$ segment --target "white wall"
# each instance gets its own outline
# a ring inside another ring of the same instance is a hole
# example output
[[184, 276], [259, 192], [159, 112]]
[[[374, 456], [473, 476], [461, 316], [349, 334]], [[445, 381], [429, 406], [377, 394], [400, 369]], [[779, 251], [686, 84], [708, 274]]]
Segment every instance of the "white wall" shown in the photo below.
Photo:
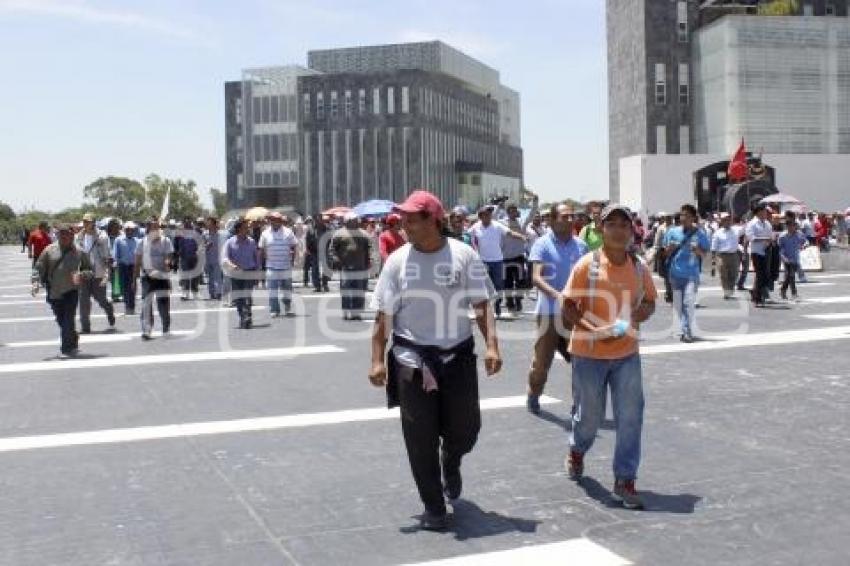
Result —
[[[706, 155], [637, 155], [620, 159], [620, 193], [622, 202], [645, 217], [651, 213], [676, 211], [684, 203], [694, 203], [692, 174], [697, 170], [717, 161], [728, 160], [730, 156]], [[845, 210], [850, 204], [850, 154], [818, 155], [799, 154], [795, 155], [764, 155], [764, 163], [776, 169], [777, 186], [780, 192], [792, 195], [804, 201], [813, 210], [833, 212]]]

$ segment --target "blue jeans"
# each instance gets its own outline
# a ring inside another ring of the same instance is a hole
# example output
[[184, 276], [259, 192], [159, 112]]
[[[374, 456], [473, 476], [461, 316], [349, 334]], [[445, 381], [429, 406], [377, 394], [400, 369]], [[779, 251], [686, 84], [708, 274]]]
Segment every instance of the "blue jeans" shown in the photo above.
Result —
[[680, 279], [671, 276], [670, 281], [673, 292], [673, 305], [680, 323], [681, 331], [683, 335], [690, 336], [695, 325], [695, 312], [696, 298], [698, 283], [692, 279]]
[[616, 445], [613, 466], [615, 479], [630, 480], [636, 479], [640, 458], [644, 403], [640, 354], [634, 354], [623, 359], [611, 360], [592, 359], [576, 356], [572, 356], [572, 380], [576, 406], [569, 442], [571, 450], [584, 454], [591, 448], [599, 428], [605, 416], [606, 390], [610, 387], [616, 431]]
[[281, 314], [280, 301], [282, 295], [283, 306], [288, 313], [291, 308], [291, 299], [293, 287], [291, 269], [277, 269], [267, 268], [266, 273], [267, 288], [269, 295], [269, 306], [271, 314]]
[[125, 310], [130, 311], [135, 311], [135, 299], [136, 291], [135, 280], [133, 279], [134, 265], [130, 264], [124, 264], [118, 263], [118, 272], [120, 284], [122, 291]]
[[209, 298], [216, 300], [221, 299], [223, 290], [223, 275], [220, 263], [217, 261], [210, 261], [209, 258], [204, 267], [205, 273], [207, 277]]
[[498, 261], [496, 262], [484, 262], [488, 272], [488, 274], [496, 292], [497, 296], [494, 308], [496, 316], [499, 316], [501, 311], [501, 303], [504, 286], [504, 261]]

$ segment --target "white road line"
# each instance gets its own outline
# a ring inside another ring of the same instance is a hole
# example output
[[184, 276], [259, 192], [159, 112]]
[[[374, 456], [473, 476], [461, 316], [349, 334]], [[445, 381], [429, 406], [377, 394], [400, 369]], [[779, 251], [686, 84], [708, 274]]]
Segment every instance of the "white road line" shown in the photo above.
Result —
[[684, 352], [729, 349], [748, 347], [756, 347], [800, 343], [850, 339], [850, 326], [838, 326], [799, 330], [735, 335], [713, 335], [701, 336], [702, 340], [688, 344], [684, 343], [641, 346], [640, 351], [641, 356], [646, 356]]
[[0, 366], [0, 374], [22, 374], [26, 372], [53, 372], [79, 369], [166, 364], [195, 363], [228, 360], [254, 360], [274, 358], [286, 358], [300, 356], [344, 352], [344, 349], [331, 345], [244, 350], [198, 352], [132, 356], [122, 357], [77, 358], [36, 362], [4, 364]]
[[0, 286], [0, 289], [4, 290], [13, 289], [28, 289], [32, 287], [29, 285], [23, 285], [19, 284], [17, 285], [4, 285]]
[[43, 299], [29, 299], [31, 300], [17, 301], [8, 301], [0, 302], [0, 306], [12, 306], [38, 304], [46, 304], [46, 301]]
[[[46, 435], [0, 438], [0, 452], [87, 445], [108, 444], [223, 434], [265, 431], [383, 420], [400, 418], [398, 408], [392, 410], [382, 407], [378, 408], [359, 409], [221, 421], [189, 423], [119, 429], [111, 429]], [[526, 396], [481, 399], [480, 406], [482, 411], [499, 409], [525, 407]], [[540, 404], [557, 404], [560, 400], [543, 395], [540, 399]]]
[[850, 320], [850, 313], [829, 313], [826, 314], [805, 315], [804, 318], [809, 318], [809, 319], [830, 321], [841, 320]]
[[[130, 334], [119, 333], [115, 334], [93, 335], [80, 335], [80, 343], [83, 345], [89, 344], [131, 341], [139, 338], [141, 333], [128, 333]], [[0, 342], [0, 348], [21, 348], [45, 346], [56, 346], [59, 338], [51, 340], [29, 341], [5, 343]], [[171, 336], [189, 336], [197, 333], [189, 330], [177, 330], [169, 332]], [[161, 333], [157, 333], [153, 336], [161, 336]]]
[[835, 304], [850, 303], [850, 295], [845, 296], [820, 297], [812, 298], [805, 298], [801, 300], [802, 304], [810, 303], [817, 304]]
[[539, 545], [524, 546], [509, 550], [476, 554], [406, 565], [409, 566], [513, 566], [522, 564], [537, 566], [560, 566], [569, 565], [592, 566], [626, 566], [633, 563], [586, 538], [578, 538], [561, 542]]
[[[178, 315], [202, 313], [213, 312], [222, 312], [231, 311], [236, 314], [236, 309], [228, 307], [214, 307], [210, 308], [170, 310], [170, 315]], [[40, 317], [21, 317], [0, 319], [0, 324], [53, 321], [56, 319], [52, 316], [42, 316]], [[253, 305], [253, 311], [266, 310], [266, 306]], [[100, 314], [95, 315], [91, 315], [91, 319], [105, 319], [106, 315]]]

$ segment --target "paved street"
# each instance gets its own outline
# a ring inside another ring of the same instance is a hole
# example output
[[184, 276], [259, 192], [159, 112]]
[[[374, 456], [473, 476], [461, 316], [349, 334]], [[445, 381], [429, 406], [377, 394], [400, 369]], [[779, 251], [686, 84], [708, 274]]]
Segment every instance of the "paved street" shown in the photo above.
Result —
[[553, 365], [542, 417], [525, 412], [525, 380], [530, 361], [532, 318], [499, 323], [505, 367], [496, 379], [481, 378], [483, 429], [476, 449], [464, 462], [464, 496], [455, 507], [451, 533], [417, 532], [415, 517], [421, 510], [403, 447], [397, 415], [386, 410], [383, 392], [368, 385], [370, 323], [342, 321], [338, 294], [317, 295], [297, 287], [296, 318], [269, 320], [267, 310], [256, 310], [253, 330], [238, 330], [235, 311], [207, 301], [173, 301], [173, 336], [141, 342], [138, 317], [119, 317], [117, 333], [107, 333], [102, 310], [94, 306], [93, 335], [82, 337], [82, 357], [57, 361], [58, 330], [42, 297], [29, 297], [29, 260], [14, 247], [0, 248], [0, 462], [3, 498], [0, 507], [0, 565], [360, 565], [437, 563], [454, 564], [798, 564], [847, 565], [850, 513], [841, 506], [850, 476], [850, 273], [811, 274], [812, 283], [800, 286], [801, 302], [751, 311], [745, 301], [723, 301], [718, 280], [704, 279], [698, 313], [700, 343], [682, 344], [673, 337], [673, 311], [664, 303], [645, 330], [643, 363], [647, 403], [639, 490], [644, 492], [648, 510], [626, 511], [609, 502], [614, 425], [608, 420], [587, 460], [587, 476], [580, 486], [569, 480], [563, 467], [570, 405], [568, 367], [559, 359]]

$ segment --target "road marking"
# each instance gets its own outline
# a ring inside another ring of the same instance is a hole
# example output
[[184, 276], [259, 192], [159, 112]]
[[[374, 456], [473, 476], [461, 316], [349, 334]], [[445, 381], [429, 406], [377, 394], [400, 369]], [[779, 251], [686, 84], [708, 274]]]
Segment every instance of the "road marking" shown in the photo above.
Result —
[[837, 296], [827, 297], [809, 298], [801, 299], [802, 304], [810, 303], [817, 304], [835, 304], [850, 303], [850, 295], [846, 296]]
[[38, 304], [46, 304], [46, 300], [30, 299], [32, 300], [16, 301], [8, 301], [0, 302], [0, 306], [12, 306]]
[[732, 335], [713, 335], [701, 336], [699, 341], [692, 343], [665, 344], [644, 346], [639, 347], [641, 356], [646, 356], [684, 352], [727, 349], [732, 349], [746, 347], [755, 347], [834, 340], [850, 339], [850, 326], [820, 328], [787, 331]]
[[[140, 338], [141, 333], [114, 333], [116, 334], [93, 335], [80, 335], [80, 344], [85, 344], [108, 343], [130, 341]], [[45, 346], [56, 346], [58, 343], [58, 338], [53, 340], [28, 341], [7, 343], [6, 344], [0, 343], [0, 348], [21, 348]], [[171, 336], [188, 336], [198, 334], [194, 331], [188, 330], [177, 330], [169, 332]], [[154, 336], [162, 337], [161, 333], [157, 333]]]
[[[399, 419], [399, 408], [389, 410], [385, 407], [361, 409], [220, 421], [189, 423], [119, 429], [111, 429], [46, 435], [0, 438], [0, 452], [87, 445], [108, 444], [224, 434], [265, 431], [394, 419]], [[480, 400], [481, 411], [525, 407], [526, 396], [514, 396]], [[545, 395], [540, 397], [540, 404], [558, 404], [560, 400]]]
[[345, 352], [344, 349], [331, 345], [245, 350], [217, 351], [163, 354], [159, 355], [145, 355], [121, 357], [79, 358], [22, 363], [16, 363], [0, 365], [0, 374], [22, 374], [26, 372], [36, 372], [63, 371], [79, 369], [165, 364], [191, 363], [230, 360], [254, 360], [274, 358], [285, 358], [310, 355]]
[[833, 321], [836, 320], [850, 320], [850, 313], [830, 313], [826, 314], [805, 315], [804, 318], [819, 320]]
[[598, 566], [627, 566], [633, 563], [586, 538], [579, 538], [556, 543], [528, 546], [502, 551], [483, 553], [406, 565], [410, 566], [514, 566], [520, 564], [539, 566], [561, 566], [565, 565]]
[[19, 284], [17, 285], [6, 285], [0, 286], [0, 289], [4, 290], [13, 289], [30, 289], [32, 285], [23, 285]]
[[[213, 312], [224, 312], [231, 311], [236, 313], [236, 309], [229, 307], [214, 307], [210, 308], [187, 309], [177, 310], [171, 310], [170, 315], [178, 315]], [[45, 316], [41, 317], [26, 317], [8, 318], [0, 319], [0, 324], [52, 321], [56, 319], [52, 316]], [[107, 315], [101, 314], [91, 315], [91, 319], [105, 319]], [[253, 305], [253, 311], [265, 310], [269, 307], [263, 306]]]

